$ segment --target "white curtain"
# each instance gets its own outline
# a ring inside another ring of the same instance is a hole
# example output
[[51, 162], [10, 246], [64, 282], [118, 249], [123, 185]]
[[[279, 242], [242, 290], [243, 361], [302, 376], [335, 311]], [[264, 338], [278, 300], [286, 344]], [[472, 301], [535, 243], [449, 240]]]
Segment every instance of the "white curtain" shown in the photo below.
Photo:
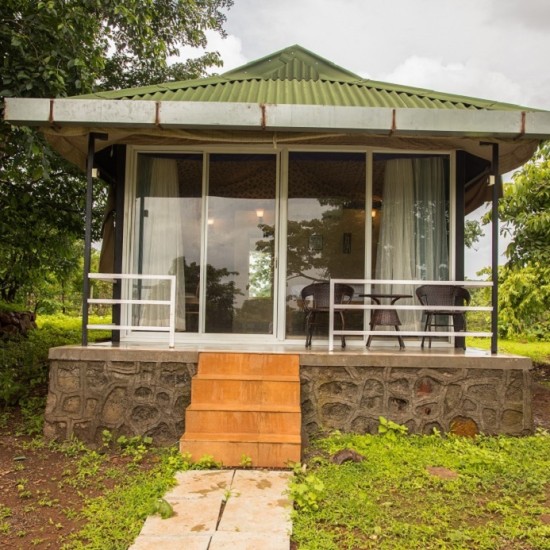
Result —
[[[448, 261], [447, 208], [445, 192], [446, 181], [443, 158], [389, 159], [385, 168], [383, 192], [383, 207], [377, 253], [375, 277], [379, 279], [432, 280], [448, 280]], [[383, 292], [410, 294], [414, 297], [408, 300], [401, 300], [399, 304], [416, 304], [415, 287], [411, 285], [388, 285], [376, 290]], [[400, 311], [399, 316], [404, 328], [420, 329], [421, 313]]]
[[[407, 280], [415, 279], [416, 271], [414, 207], [414, 171], [412, 159], [394, 159], [386, 161], [383, 192], [383, 206], [379, 240], [377, 250], [376, 271], [375, 275], [377, 279], [398, 280], [402, 279]], [[385, 285], [375, 290], [381, 292], [407, 294], [414, 295], [414, 288], [408, 285]], [[400, 311], [398, 314], [402, 324], [412, 329], [416, 325], [417, 317], [413, 312]], [[399, 301], [401, 306], [407, 302]]]
[[416, 275], [418, 279], [427, 280], [449, 280], [449, 269], [448, 262], [449, 258], [447, 228], [447, 201], [445, 191], [446, 182], [443, 158], [421, 158], [414, 160], [415, 176], [415, 195]]
[[[141, 273], [159, 275], [176, 275], [176, 330], [185, 331], [185, 295], [183, 233], [182, 211], [178, 188], [178, 174], [176, 160], [155, 158], [151, 161], [149, 195], [142, 198], [144, 202], [141, 211], [142, 234], [141, 239]], [[169, 326], [169, 307], [164, 305], [141, 305], [139, 324], [145, 326], [150, 325]], [[168, 281], [152, 281], [143, 281], [142, 298], [157, 300], [170, 300], [170, 286]]]

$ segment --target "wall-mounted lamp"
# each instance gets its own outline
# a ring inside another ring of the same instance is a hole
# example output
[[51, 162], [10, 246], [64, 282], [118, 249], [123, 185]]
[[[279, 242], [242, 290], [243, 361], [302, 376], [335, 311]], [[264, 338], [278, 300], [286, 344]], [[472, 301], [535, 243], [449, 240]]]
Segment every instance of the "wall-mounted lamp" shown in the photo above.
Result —
[[371, 217], [374, 218], [378, 215], [378, 210], [379, 212], [382, 208], [382, 199], [377, 196], [373, 196], [372, 204]]
[[258, 218], [263, 218], [264, 214], [264, 209], [258, 208], [260, 209], [256, 209], [256, 214]]
[[208, 218], [208, 221], [207, 222], [209, 226], [212, 226], [214, 223], [214, 219], [212, 218]]

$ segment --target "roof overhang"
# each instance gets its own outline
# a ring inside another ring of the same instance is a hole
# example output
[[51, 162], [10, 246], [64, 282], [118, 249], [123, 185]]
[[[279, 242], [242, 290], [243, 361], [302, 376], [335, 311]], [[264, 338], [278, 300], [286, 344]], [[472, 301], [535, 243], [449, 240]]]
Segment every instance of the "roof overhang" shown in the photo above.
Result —
[[464, 109], [460, 110], [432, 109], [359, 107], [307, 105], [172, 101], [77, 99], [6, 98], [4, 119], [11, 124], [41, 127], [56, 149], [69, 158], [67, 154], [55, 145], [55, 137], [81, 136], [90, 131], [118, 131], [118, 143], [126, 142], [119, 136], [144, 132], [150, 135], [165, 132], [174, 138], [178, 130], [221, 131], [289, 132], [311, 134], [361, 134], [400, 141], [404, 139], [445, 139], [473, 141], [485, 140], [505, 142], [513, 160], [506, 165], [505, 170], [513, 168], [528, 160], [538, 141], [550, 138], [550, 112], [543, 111], [489, 110]]

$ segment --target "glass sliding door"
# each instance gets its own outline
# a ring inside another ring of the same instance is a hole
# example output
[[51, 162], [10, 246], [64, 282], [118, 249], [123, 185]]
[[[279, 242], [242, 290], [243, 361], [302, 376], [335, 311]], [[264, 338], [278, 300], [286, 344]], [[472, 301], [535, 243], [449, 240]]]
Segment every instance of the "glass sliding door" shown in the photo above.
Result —
[[[445, 155], [413, 154], [375, 154], [373, 170], [372, 251], [372, 278], [387, 280], [448, 280], [450, 271], [449, 260], [449, 228], [450, 196], [449, 157]], [[408, 329], [419, 329], [420, 312], [404, 312], [399, 313], [402, 322]], [[381, 286], [378, 291], [414, 294], [414, 286]], [[416, 298], [400, 301], [403, 305], [415, 303]]]
[[274, 262], [275, 254], [277, 159], [274, 154], [213, 154], [209, 157], [208, 206], [207, 223], [205, 329], [207, 333], [273, 334], [274, 320]]
[[[364, 278], [365, 254], [365, 219], [366, 155], [360, 153], [306, 152], [290, 152], [289, 157], [288, 182], [287, 257], [286, 274], [286, 334], [288, 338], [304, 336], [304, 318], [301, 306], [300, 293], [305, 286], [316, 281], [327, 281], [331, 278]], [[346, 324], [361, 330], [363, 316], [362, 312], [346, 312]]]
[[[135, 231], [134, 238], [133, 273], [153, 275], [176, 275], [176, 330], [180, 332], [198, 332], [199, 304], [201, 211], [202, 205], [202, 154], [147, 154], [138, 154], [136, 197], [134, 207]], [[132, 307], [132, 321], [134, 325], [149, 326], [169, 326], [169, 308], [164, 305], [147, 304]], [[168, 281], [154, 280], [135, 281], [133, 288], [133, 297], [146, 300], [170, 300], [170, 290]]]

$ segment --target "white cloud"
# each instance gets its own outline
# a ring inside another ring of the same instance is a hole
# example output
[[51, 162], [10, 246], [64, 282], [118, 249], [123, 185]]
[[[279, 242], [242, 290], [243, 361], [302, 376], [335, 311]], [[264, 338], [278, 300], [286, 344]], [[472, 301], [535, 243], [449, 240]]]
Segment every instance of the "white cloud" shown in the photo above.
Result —
[[512, 103], [522, 103], [524, 96], [521, 85], [515, 82], [500, 72], [488, 70], [472, 62], [455, 62], [445, 63], [440, 59], [436, 59], [417, 56], [411, 56], [398, 66], [390, 73], [382, 76], [388, 82], [420, 87], [454, 94], [478, 97]]
[[172, 63], [198, 57], [206, 51], [218, 51], [224, 63], [222, 68], [214, 67], [208, 72], [224, 72], [244, 64], [249, 61], [242, 52], [242, 44], [241, 39], [233, 35], [228, 34], [226, 38], [222, 38], [218, 33], [211, 31], [206, 31], [207, 41], [207, 48], [195, 48], [188, 46], [180, 47], [180, 55], [169, 59], [169, 62]]

